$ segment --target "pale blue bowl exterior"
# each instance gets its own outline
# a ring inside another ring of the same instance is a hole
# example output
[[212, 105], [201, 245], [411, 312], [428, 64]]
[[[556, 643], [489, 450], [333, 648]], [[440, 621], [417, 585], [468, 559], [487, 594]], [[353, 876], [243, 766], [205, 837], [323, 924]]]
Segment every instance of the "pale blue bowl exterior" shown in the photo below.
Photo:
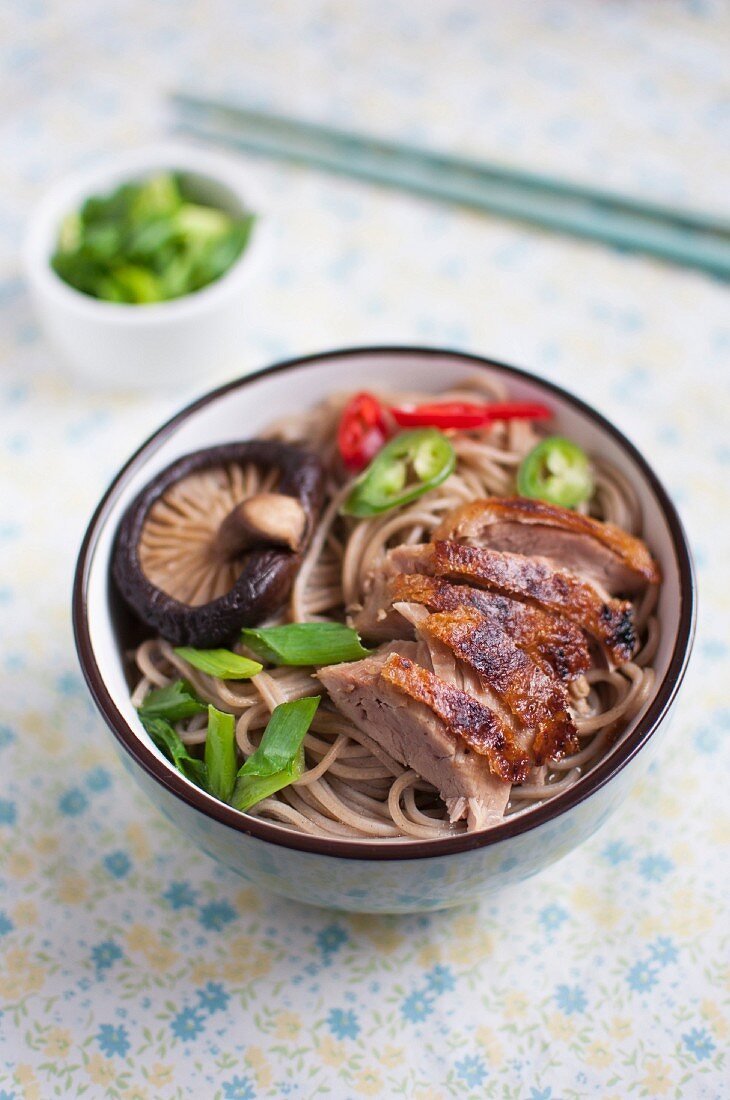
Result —
[[203, 814], [160, 785], [157, 780], [136, 765], [125, 751], [119, 753], [127, 771], [167, 818], [186, 834], [194, 845], [255, 886], [300, 902], [338, 910], [379, 913], [413, 913], [439, 910], [462, 905], [521, 882], [565, 856], [599, 829], [624, 801], [632, 786], [643, 776], [669, 723], [668, 714], [648, 744], [610, 781], [563, 815], [520, 834], [477, 849], [429, 858], [403, 859], [353, 859], [294, 850], [247, 835]]

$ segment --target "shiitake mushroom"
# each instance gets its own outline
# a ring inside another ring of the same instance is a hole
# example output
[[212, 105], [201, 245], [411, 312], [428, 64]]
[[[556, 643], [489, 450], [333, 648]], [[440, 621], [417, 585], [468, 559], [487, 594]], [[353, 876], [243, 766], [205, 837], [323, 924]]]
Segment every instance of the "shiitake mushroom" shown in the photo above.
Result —
[[116, 537], [112, 570], [118, 588], [142, 620], [173, 644], [209, 647], [231, 642], [242, 627], [258, 624], [285, 603], [322, 506], [325, 474], [318, 456], [299, 447], [273, 440], [252, 440], [213, 447], [183, 456], [162, 470], [137, 496], [123, 518]]

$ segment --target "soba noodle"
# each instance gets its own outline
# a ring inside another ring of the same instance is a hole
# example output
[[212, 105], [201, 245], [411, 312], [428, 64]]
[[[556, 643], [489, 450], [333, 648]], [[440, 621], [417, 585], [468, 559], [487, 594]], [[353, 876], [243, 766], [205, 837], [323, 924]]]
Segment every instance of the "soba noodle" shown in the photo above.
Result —
[[[331, 473], [322, 516], [293, 588], [288, 609], [273, 622], [343, 619], [361, 601], [363, 580], [391, 546], [425, 542], [444, 515], [462, 502], [485, 496], [513, 494], [518, 463], [541, 437], [533, 424], [518, 420], [452, 436], [457, 458], [456, 471], [444, 484], [408, 506], [365, 520], [345, 519], [337, 513], [350, 485]], [[304, 833], [353, 838], [436, 838], [465, 830], [465, 822], [450, 825], [445, 807], [434, 788], [392, 758], [378, 744], [324, 702], [318, 710], [304, 742], [306, 768], [299, 781], [257, 804], [250, 813]], [[609, 751], [648, 698], [655, 675], [651, 665], [658, 639], [654, 586], [636, 608], [636, 625], [642, 642], [634, 658], [613, 671], [594, 668], [570, 685], [569, 697], [580, 740], [580, 750], [564, 759], [532, 770], [525, 783], [513, 787], [506, 813], [509, 818], [525, 812], [578, 782]], [[134, 655], [141, 676], [131, 700], [138, 707], [151, 687], [162, 687], [182, 675], [190, 681], [200, 698], [236, 716], [236, 738], [242, 761], [254, 751], [275, 705], [322, 691], [308, 669], [272, 668], [242, 682], [222, 682], [191, 667], [158, 637], [141, 644]], [[347, 395], [336, 395], [308, 412], [275, 424], [267, 436], [316, 449], [330, 471], [334, 469], [336, 426]], [[585, 511], [635, 534], [641, 534], [641, 508], [628, 480], [607, 464], [597, 461], [595, 493]], [[442, 400], [506, 399], [501, 384], [476, 377], [457, 390], [439, 395]], [[206, 734], [206, 715], [180, 723], [177, 730], [188, 746], [203, 745]], [[255, 467], [244, 471], [245, 490], [252, 494], [263, 487]], [[381, 394], [391, 404], [425, 400], [421, 393]], [[231, 474], [232, 505], [242, 477]]]

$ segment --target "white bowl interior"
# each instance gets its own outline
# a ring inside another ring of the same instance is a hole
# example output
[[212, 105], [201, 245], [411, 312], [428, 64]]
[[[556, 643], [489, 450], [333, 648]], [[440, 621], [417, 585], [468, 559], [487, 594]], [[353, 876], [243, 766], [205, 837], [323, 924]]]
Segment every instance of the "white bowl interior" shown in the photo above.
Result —
[[[477, 368], [448, 353], [430, 355], [379, 352], [367, 354], [347, 353], [256, 378], [211, 400], [145, 449], [107, 516], [90, 565], [88, 588], [88, 621], [92, 649], [100, 674], [119, 712], [139, 738], [170, 768], [144, 731], [131, 704], [122, 659], [113, 624], [109, 568], [115, 530], [132, 499], [156, 473], [183, 454], [212, 445], [254, 437], [277, 418], [302, 411], [326, 396], [342, 390], [375, 389], [417, 389], [438, 392], [462, 380]], [[580, 410], [534, 381], [505, 375], [495, 368], [495, 375], [508, 384], [511, 399], [544, 400], [555, 410], [555, 430], [577, 441], [589, 452], [610, 462], [631, 481], [640, 499], [644, 520], [643, 535], [661, 565], [664, 577], [659, 600], [659, 613], [662, 629], [655, 664], [658, 688], [667, 673], [679, 624], [681, 605], [680, 576], [669, 527], [652, 488], [640, 467], [617, 441]], [[634, 718], [625, 734], [635, 728], [640, 714]]]

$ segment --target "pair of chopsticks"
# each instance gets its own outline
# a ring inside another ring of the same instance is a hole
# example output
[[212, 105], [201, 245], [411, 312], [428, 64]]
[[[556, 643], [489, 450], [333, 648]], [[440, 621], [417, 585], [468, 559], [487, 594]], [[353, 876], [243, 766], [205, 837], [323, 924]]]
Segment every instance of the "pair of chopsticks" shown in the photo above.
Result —
[[700, 270], [722, 279], [730, 279], [730, 222], [708, 214], [674, 208], [528, 172], [434, 152], [178, 92], [172, 98], [179, 114], [178, 129], [188, 134], [251, 152], [415, 193], [428, 198], [453, 203], [634, 252], [639, 252]]

